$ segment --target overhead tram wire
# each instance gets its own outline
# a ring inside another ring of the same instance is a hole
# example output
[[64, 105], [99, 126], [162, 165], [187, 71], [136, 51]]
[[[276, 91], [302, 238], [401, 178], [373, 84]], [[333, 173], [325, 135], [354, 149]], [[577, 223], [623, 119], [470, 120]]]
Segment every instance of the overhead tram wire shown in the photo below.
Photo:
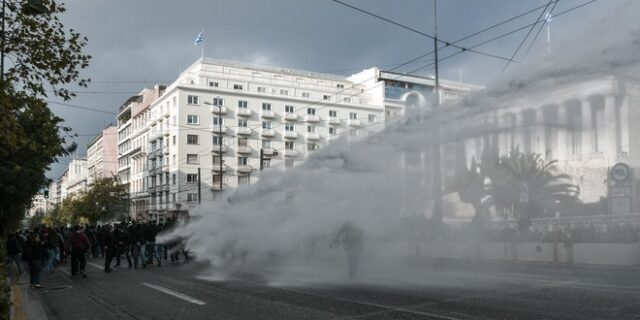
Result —
[[[536, 22], [523, 26], [519, 28], [503, 34], [488, 40], [481, 42], [471, 47], [475, 48], [497, 40], [518, 32], [537, 24], [542, 21], [536, 21]], [[571, 12], [578, 9], [595, 2], [599, 0], [591, 0], [581, 4], [565, 10], [555, 15], [555, 18]], [[431, 63], [408, 73], [417, 72], [433, 65], [435, 63]], [[457, 55], [462, 52], [457, 52], [444, 57], [438, 61], [442, 61]]]
[[[535, 36], [531, 42], [530, 43], [528, 48], [523, 57], [523, 59], [527, 56], [530, 51], [538, 38], [545, 25], [549, 23], [545, 18], [545, 23], [541, 24]], [[559, 0], [550, 8], [549, 13], [551, 15], [555, 9], [559, 1]]]
[[[473, 37], [508, 23], [537, 11], [540, 9], [545, 7], [547, 5], [542, 5], [537, 7], [536, 7], [502, 21], [471, 34], [450, 43], [456, 44]], [[366, 67], [361, 68], [347, 69], [328, 71], [325, 71], [329, 73], [335, 72], [354, 71], [365, 69]], [[377, 67], [387, 67], [396, 66], [400, 63], [394, 63], [392, 64], [380, 65]], [[557, 4], [561, 0], [553, 0], [553, 3]], [[413, 63], [422, 62], [426, 62], [423, 60], [418, 60]]]
[[[531, 27], [522, 40], [503, 69], [502, 72], [503, 73], [506, 71], [510, 64], [513, 60], [528, 38], [535, 28], [536, 24], [535, 24], [531, 26]], [[542, 18], [548, 8], [551, 4], [553, 0], [550, 0], [547, 4], [545, 8], [540, 12], [540, 14], [536, 20], [536, 23]]]
[[435, 38], [435, 37], [413, 28], [402, 24], [392, 20], [371, 12], [354, 6], [346, 3], [339, 0], [330, 0], [332, 1], [355, 10], [357, 11], [376, 18], [421, 35], [441, 43], [444, 44], [444, 47], [450, 46], [458, 49], [464, 51], [468, 51], [473, 53], [507, 61], [511, 59], [504, 57], [489, 53], [487, 53], [456, 45], [454, 42], [450, 42]]

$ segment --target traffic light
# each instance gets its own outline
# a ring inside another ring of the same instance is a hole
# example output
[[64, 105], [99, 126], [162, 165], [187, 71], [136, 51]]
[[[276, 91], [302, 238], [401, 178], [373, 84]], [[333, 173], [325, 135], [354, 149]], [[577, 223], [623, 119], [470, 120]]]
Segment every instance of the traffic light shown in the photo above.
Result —
[[44, 198], [47, 199], [49, 198], [49, 191], [50, 190], [46, 189], [43, 191]]

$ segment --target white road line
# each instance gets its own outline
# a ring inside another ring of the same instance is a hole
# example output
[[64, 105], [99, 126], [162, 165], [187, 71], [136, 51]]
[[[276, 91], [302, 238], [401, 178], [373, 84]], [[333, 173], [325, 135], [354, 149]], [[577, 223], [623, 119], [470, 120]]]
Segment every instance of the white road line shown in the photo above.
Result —
[[141, 283], [141, 284], [148, 287], [159, 291], [164, 293], [175, 297], [186, 301], [192, 303], [199, 305], [206, 305], [206, 302], [197, 299], [178, 292], [174, 291], [170, 289], [144, 282]]
[[104, 267], [101, 266], [90, 262], [87, 262], [87, 264], [102, 270], [104, 270]]

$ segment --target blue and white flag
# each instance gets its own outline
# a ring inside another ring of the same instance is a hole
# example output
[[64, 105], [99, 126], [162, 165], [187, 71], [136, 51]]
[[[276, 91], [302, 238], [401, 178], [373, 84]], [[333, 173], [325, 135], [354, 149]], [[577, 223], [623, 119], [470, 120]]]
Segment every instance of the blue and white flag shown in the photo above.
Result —
[[547, 12], [545, 16], [545, 21], [548, 23], [552, 21], [552, 16], [550, 12]]
[[204, 33], [202, 32], [200, 32], [197, 36], [194, 43], [194, 46], [196, 46], [200, 43], [204, 41]]

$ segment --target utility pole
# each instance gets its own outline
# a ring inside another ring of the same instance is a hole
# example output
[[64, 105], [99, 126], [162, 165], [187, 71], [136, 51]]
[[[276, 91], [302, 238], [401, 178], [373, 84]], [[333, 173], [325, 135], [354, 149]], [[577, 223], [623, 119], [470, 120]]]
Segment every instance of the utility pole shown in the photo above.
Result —
[[262, 171], [264, 166], [263, 164], [264, 158], [264, 150], [262, 147], [260, 150], [260, 171]]
[[201, 202], [201, 169], [202, 168], [198, 167], [198, 204], [202, 203]]
[[[434, 177], [433, 181], [434, 187], [434, 201], [432, 217], [436, 222], [442, 222], [442, 199], [441, 166], [441, 149], [439, 137], [440, 133], [439, 121], [436, 121], [434, 127], [435, 132], [434, 135], [435, 140], [433, 156], [433, 165]], [[439, 87], [438, 39], [437, 20], [437, 0], [433, 0], [434, 24], [434, 52], [435, 64], [434, 62], [435, 72], [434, 99], [434, 112], [437, 116], [440, 102]]]

